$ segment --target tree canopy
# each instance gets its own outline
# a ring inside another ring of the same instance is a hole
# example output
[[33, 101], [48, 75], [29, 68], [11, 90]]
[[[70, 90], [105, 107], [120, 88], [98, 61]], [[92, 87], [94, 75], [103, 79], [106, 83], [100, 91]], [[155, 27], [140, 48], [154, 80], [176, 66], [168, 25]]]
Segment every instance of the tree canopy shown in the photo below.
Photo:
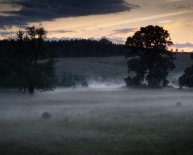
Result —
[[148, 25], [150, 26], [142, 27], [141, 26], [140, 30], [135, 33], [132, 37], [128, 37], [126, 43], [128, 50], [126, 57], [128, 67], [128, 71], [129, 75], [128, 76], [125, 80], [127, 85], [130, 86], [139, 86], [146, 85], [150, 87], [159, 87], [166, 86], [168, 82], [166, 78], [169, 72], [170, 71], [175, 68], [175, 64], [173, 62], [174, 58], [175, 58], [173, 53], [168, 51], [168, 47], [173, 44], [172, 42], [168, 31], [159, 26]]

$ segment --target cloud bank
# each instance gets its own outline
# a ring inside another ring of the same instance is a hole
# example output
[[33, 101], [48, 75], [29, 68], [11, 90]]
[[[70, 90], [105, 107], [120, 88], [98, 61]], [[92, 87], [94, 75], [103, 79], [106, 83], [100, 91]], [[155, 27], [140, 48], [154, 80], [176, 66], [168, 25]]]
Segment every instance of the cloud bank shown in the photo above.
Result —
[[126, 11], [130, 11], [132, 9], [137, 7], [138, 6], [134, 5], [128, 3], [123, 0], [0, 0], [0, 5], [11, 5], [18, 6], [20, 9], [4, 11], [6, 10], [4, 8], [2, 12], [0, 9], [0, 14], [6, 14], [9, 16], [5, 16], [1, 15], [0, 18], [0, 27], [3, 28], [14, 25], [24, 26], [28, 24], [26, 23], [33, 22], [50, 21], [56, 19], [56, 18], [69, 17], [85, 16], [92, 15], [106, 14]]

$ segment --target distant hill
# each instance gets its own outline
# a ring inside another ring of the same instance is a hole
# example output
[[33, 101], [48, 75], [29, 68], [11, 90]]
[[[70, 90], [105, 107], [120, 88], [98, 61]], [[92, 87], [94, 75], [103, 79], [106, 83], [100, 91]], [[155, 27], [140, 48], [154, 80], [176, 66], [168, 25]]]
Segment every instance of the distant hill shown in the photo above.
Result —
[[[59, 58], [57, 59], [56, 68], [56, 73], [59, 78], [61, 78], [64, 71], [65, 72], [66, 72], [78, 75], [83, 75], [88, 81], [107, 82], [107, 81], [114, 82], [122, 84], [124, 84], [124, 79], [127, 75], [127, 67], [124, 56], [116, 56], [112, 57], [96, 57], [76, 58]], [[177, 53], [176, 56], [175, 65], [176, 63], [176, 68], [172, 71], [168, 77], [168, 78], [172, 85], [177, 85], [177, 81], [178, 77], [182, 74], [185, 68], [193, 64], [193, 60], [190, 59], [190, 53]]]

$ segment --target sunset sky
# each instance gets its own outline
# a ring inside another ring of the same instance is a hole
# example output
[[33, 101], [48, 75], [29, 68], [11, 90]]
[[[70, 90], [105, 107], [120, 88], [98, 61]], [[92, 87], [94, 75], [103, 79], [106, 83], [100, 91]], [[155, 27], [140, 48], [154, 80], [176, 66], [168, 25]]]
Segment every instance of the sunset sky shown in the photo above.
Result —
[[61, 39], [72, 38], [89, 38], [98, 39], [102, 37], [105, 37], [116, 43], [124, 43], [127, 37], [131, 35], [142, 26], [153, 25], [158, 25], [162, 26], [169, 31], [176, 48], [177, 48], [181, 51], [183, 49], [188, 52], [193, 51], [193, 0], [0, 0], [0, 40], [11, 35], [14, 37], [13, 33], [19, 29], [22, 29], [28, 25], [37, 25], [41, 23], [46, 29], [48, 32], [48, 38], [54, 39], [63, 38]]

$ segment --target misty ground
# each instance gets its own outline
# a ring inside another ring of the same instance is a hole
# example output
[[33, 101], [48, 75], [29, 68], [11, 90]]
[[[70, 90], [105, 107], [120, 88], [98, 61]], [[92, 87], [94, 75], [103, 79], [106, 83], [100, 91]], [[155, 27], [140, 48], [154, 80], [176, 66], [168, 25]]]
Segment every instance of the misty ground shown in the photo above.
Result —
[[91, 155], [123, 155], [121, 154], [141, 155], [145, 154], [149, 155], [153, 154], [158, 155], [173, 155], [175, 154], [192, 155], [193, 149], [193, 99], [192, 90], [188, 89], [181, 90], [172, 88], [156, 89], [144, 89], [112, 88], [101, 89], [91, 88], [69, 88], [67, 89], [59, 88], [54, 91], [37, 93], [32, 97], [9, 91], [0, 93], [0, 154], [3, 155]]
[[182, 74], [184, 69], [192, 64], [189, 54], [179, 55], [175, 61], [176, 69], [170, 73], [168, 78], [172, 87], [161, 89], [134, 89], [122, 87], [124, 84], [124, 79], [127, 75], [127, 68], [123, 57], [89, 58], [69, 58], [57, 59], [56, 66], [56, 75], [60, 78], [64, 72], [69, 72], [73, 74], [86, 76], [89, 88], [58, 88], [54, 91], [42, 92], [36, 92], [34, 96], [30, 96], [22, 94], [13, 90], [8, 90], [0, 89], [0, 155], [124, 155], [193, 155], [193, 89], [176, 89], [178, 83], [177, 79]]

